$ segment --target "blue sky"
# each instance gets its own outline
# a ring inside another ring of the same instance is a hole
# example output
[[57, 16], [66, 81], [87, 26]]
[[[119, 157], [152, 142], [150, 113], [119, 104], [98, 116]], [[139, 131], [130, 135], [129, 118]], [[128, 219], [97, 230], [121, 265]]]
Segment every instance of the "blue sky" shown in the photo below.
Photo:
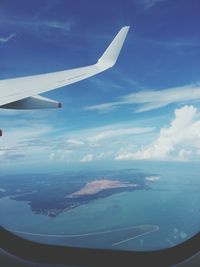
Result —
[[121, 27], [127, 25], [131, 26], [128, 36], [117, 63], [113, 68], [101, 74], [81, 82], [45, 94], [43, 95], [62, 102], [63, 108], [58, 110], [20, 111], [0, 110], [0, 128], [4, 130], [4, 135], [0, 141], [0, 169], [14, 171], [24, 169], [28, 171], [47, 169], [51, 166], [56, 168], [74, 166], [84, 166], [90, 164], [101, 164], [108, 162], [115, 164], [124, 161], [132, 162], [136, 160], [175, 161], [196, 161], [200, 159], [200, 33], [199, 29], [200, 19], [199, 15], [200, 5], [199, 0], [193, 0], [189, 2], [185, 0], [169, 0], [83, 1], [46, 0], [28, 1], [7, 1], [1, 1], [0, 12], [0, 78], [4, 79], [67, 69], [92, 64], [98, 59], [106, 47]]

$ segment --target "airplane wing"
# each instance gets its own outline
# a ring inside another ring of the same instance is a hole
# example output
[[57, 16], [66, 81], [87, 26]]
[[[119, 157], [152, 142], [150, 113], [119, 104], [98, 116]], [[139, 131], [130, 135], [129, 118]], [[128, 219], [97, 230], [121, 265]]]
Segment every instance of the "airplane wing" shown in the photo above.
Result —
[[116, 63], [118, 56], [120, 52], [129, 29], [129, 26], [127, 26], [122, 28], [113, 40], [96, 64], [91, 65], [74, 69], [55, 72], [37, 75], [8, 79], [0, 81], [0, 108], [15, 109], [27, 109], [50, 108], [57, 108], [61, 107], [61, 103], [55, 101], [47, 98], [42, 97], [37, 94], [39, 94], [62, 87], [82, 80], [88, 78], [101, 72], [112, 67]]

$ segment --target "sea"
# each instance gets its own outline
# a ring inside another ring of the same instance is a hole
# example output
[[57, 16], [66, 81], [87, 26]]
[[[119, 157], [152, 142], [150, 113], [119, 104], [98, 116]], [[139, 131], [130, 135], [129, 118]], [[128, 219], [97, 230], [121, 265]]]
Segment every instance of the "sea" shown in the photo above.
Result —
[[[183, 242], [199, 232], [200, 228], [200, 165], [196, 162], [131, 162], [126, 162], [121, 165], [109, 167], [116, 172], [122, 169], [131, 168], [139, 170], [146, 173], [151, 173], [158, 178], [153, 181], [149, 181], [150, 190], [143, 190], [127, 191], [114, 194], [105, 198], [100, 198], [75, 208], [68, 211], [64, 211], [56, 217], [51, 217], [41, 214], [37, 214], [32, 211], [28, 202], [12, 200], [8, 197], [0, 198], [0, 225], [6, 228], [25, 238], [43, 243], [65, 245], [71, 245], [71, 239], [74, 246], [95, 247], [109, 248], [128, 250], [140, 250], [138, 251], [154, 250], [171, 247]], [[115, 241], [121, 230], [121, 234], [118, 241], [125, 240], [117, 245], [112, 247], [111, 240]], [[141, 227], [146, 225], [154, 230], [141, 233]]]

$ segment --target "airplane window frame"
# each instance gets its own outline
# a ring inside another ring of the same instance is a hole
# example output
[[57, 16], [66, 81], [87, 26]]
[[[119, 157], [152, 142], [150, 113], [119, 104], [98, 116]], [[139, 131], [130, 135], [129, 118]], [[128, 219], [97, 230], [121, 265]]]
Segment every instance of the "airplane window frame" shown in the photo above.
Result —
[[73, 266], [92, 266], [96, 267], [105, 266], [109, 263], [109, 266], [122, 266], [125, 262], [127, 267], [132, 266], [137, 263], [140, 266], [146, 266], [146, 262], [150, 266], [158, 267], [162, 266], [164, 267], [176, 265], [197, 254], [200, 250], [200, 232], [195, 235], [191, 238], [182, 243], [170, 248], [153, 251], [126, 251], [106, 249], [96, 249], [72, 247], [65, 246], [51, 245], [44, 244], [31, 241], [22, 238], [0, 226], [0, 248], [10, 254], [16, 257], [27, 261], [44, 264], [65, 264]]

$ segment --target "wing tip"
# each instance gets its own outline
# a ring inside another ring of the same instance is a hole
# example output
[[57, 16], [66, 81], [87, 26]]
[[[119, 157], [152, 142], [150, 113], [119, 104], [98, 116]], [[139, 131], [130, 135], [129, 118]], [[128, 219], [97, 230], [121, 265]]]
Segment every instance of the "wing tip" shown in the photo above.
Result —
[[127, 32], [130, 28], [130, 25], [126, 25], [128, 26], [124, 26], [120, 29], [123, 30], [127, 30]]
[[100, 65], [106, 69], [111, 67], [115, 64], [117, 60], [119, 55], [122, 48], [128, 32], [130, 28], [130, 26], [123, 26], [118, 33], [112, 41], [108, 47], [98, 61], [97, 64]]

